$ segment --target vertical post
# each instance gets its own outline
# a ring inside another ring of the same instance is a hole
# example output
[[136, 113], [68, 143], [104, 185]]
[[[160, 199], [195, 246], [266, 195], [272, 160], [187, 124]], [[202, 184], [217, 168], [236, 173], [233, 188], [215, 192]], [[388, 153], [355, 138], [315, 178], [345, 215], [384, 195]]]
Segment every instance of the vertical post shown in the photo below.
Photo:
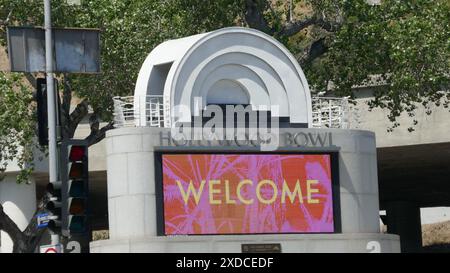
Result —
[[328, 102], [328, 122], [329, 128], [332, 128], [332, 102], [330, 99]]
[[52, 233], [51, 236], [51, 243], [52, 245], [56, 245], [60, 243], [59, 236], [58, 234]]
[[289, 5], [289, 22], [293, 22], [293, 0], [290, 0]]
[[[45, 22], [44, 26], [45, 30], [45, 40], [46, 74], [47, 96], [48, 125], [49, 153], [49, 177], [50, 183], [58, 182], [58, 164], [56, 132], [56, 97], [54, 85], [53, 68], [53, 44], [52, 39], [51, 16], [51, 5], [50, 0], [44, 0], [44, 10]], [[59, 243], [59, 235], [55, 234], [52, 234], [52, 243], [57, 244]]]
[[52, 40], [51, 17], [51, 11], [50, 0], [44, 0], [45, 28], [46, 69], [47, 91], [47, 109], [48, 113], [49, 147], [49, 178], [50, 182], [55, 182], [58, 180], [57, 173], [57, 155], [56, 132], [56, 123], [55, 94], [53, 72], [53, 53]]
[[403, 201], [392, 201], [386, 204], [387, 226], [387, 232], [400, 235], [401, 252], [420, 252], [422, 248], [422, 236], [420, 212], [420, 208], [418, 205], [411, 202]]

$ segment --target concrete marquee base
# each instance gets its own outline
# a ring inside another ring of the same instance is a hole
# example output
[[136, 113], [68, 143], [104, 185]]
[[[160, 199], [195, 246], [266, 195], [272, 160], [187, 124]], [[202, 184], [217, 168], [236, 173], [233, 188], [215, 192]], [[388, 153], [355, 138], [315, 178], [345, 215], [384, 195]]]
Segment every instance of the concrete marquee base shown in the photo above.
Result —
[[258, 235], [194, 236], [150, 237], [95, 241], [90, 244], [91, 253], [145, 253], [149, 252], [172, 253], [241, 253], [241, 244], [252, 244], [277, 243], [281, 244], [281, 252], [286, 253], [371, 253], [396, 253], [400, 252], [399, 236], [390, 234], [366, 233], [355, 233], [353, 234], [317, 234], [313, 235], [309, 234], [273, 235]]
[[[187, 152], [259, 152], [258, 147], [228, 146], [176, 146], [169, 136], [170, 129], [162, 128], [120, 128], [108, 132], [106, 138], [108, 174], [108, 204], [110, 240], [91, 242], [91, 252], [230, 252], [239, 253], [243, 244], [279, 243], [283, 252], [357, 252], [361, 253], [374, 252], [400, 252], [400, 243], [398, 235], [384, 234], [380, 232], [378, 187], [375, 136], [372, 132], [356, 130], [281, 128], [279, 134], [279, 147], [276, 152], [333, 152], [337, 155], [338, 168], [335, 173], [339, 178], [339, 183], [336, 187], [336, 233], [327, 234], [228, 235], [176, 236], [163, 236], [157, 229], [162, 223], [158, 216], [158, 205], [156, 187], [160, 181], [157, 177], [158, 168], [156, 162], [157, 153], [175, 151], [180, 153]], [[307, 145], [297, 146], [295, 135], [316, 138], [321, 137], [323, 141], [316, 141]]]

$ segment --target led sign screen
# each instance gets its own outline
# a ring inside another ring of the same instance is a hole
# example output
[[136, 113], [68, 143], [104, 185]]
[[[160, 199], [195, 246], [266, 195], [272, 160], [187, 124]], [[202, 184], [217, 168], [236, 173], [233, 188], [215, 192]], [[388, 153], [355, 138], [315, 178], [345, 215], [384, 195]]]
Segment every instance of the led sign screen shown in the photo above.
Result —
[[331, 159], [331, 154], [161, 154], [162, 167], [163, 221], [163, 235], [247, 234], [286, 233], [334, 233], [333, 191]]

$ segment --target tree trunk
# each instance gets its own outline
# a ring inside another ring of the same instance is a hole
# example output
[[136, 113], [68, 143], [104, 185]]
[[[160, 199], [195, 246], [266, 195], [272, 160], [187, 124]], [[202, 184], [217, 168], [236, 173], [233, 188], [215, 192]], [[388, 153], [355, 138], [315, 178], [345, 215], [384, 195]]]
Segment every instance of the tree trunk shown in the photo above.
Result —
[[4, 211], [2, 204], [0, 204], [0, 229], [4, 231], [10, 236], [12, 241], [13, 241], [13, 252], [16, 253], [21, 253], [25, 251], [26, 249], [26, 240], [25, 236], [22, 232], [14, 222]]

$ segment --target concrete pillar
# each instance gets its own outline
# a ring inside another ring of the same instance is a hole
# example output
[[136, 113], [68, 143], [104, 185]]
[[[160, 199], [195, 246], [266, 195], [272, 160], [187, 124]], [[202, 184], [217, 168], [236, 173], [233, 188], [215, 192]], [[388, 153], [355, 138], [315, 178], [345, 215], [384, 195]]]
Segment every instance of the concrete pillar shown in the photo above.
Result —
[[[36, 189], [34, 179], [30, 178], [30, 184], [16, 184], [16, 174], [7, 174], [4, 180], [0, 182], [0, 201], [4, 208], [5, 213], [16, 223], [21, 230], [24, 230], [27, 226], [36, 209]], [[8, 234], [1, 230], [0, 235], [0, 253], [12, 253], [13, 243]]]
[[[107, 176], [108, 198], [109, 230], [110, 239], [139, 238], [153, 236], [157, 236], [156, 209], [155, 178], [153, 145], [160, 139], [141, 135], [141, 129], [132, 128], [139, 133], [106, 138], [107, 156], [107, 165], [108, 169]], [[119, 129], [114, 131], [120, 133]]]
[[410, 202], [400, 201], [392, 202], [387, 204], [386, 215], [387, 213], [387, 232], [400, 235], [400, 239], [401, 249], [402, 252], [420, 252], [422, 245], [422, 233], [421, 228], [420, 207], [415, 204]]

